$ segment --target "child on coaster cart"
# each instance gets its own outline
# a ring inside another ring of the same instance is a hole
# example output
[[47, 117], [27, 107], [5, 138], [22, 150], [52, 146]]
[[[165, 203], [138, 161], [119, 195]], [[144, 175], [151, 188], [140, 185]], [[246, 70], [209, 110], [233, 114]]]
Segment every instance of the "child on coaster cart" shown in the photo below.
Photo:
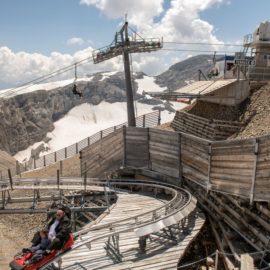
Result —
[[32, 257], [30, 257], [26, 262], [25, 260], [25, 265], [28, 265], [36, 262], [42, 259], [44, 255], [46, 252], [46, 250], [49, 246], [51, 242], [49, 238], [48, 237], [48, 230], [46, 229], [44, 229], [39, 232], [40, 239], [41, 239], [39, 244], [36, 245], [22, 250], [23, 253], [31, 252], [32, 253]]
[[55, 216], [50, 219], [47, 225], [45, 230], [40, 231], [35, 234], [32, 240], [33, 244], [31, 248], [23, 249], [23, 252], [20, 254], [15, 256], [13, 261], [10, 264], [11, 269], [16, 270], [34, 270], [47, 263], [55, 257], [58, 251], [65, 252], [70, 249], [74, 242], [73, 237], [71, 233], [71, 229], [70, 212], [67, 212], [61, 209], [56, 212]]

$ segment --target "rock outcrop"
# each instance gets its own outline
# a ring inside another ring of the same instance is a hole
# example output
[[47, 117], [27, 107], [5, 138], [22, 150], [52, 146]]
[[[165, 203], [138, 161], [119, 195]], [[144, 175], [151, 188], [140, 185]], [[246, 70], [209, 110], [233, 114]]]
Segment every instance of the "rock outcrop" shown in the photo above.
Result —
[[73, 85], [69, 85], [59, 88], [51, 90], [40, 90], [19, 95], [14, 96], [7, 99], [0, 99], [0, 149], [12, 154], [14, 154], [26, 148], [36, 142], [44, 139], [47, 133], [54, 129], [53, 123], [65, 115], [69, 110], [78, 105], [87, 102], [96, 105], [102, 101], [113, 102], [126, 100], [124, 74], [118, 73], [100, 81], [101, 74], [94, 75], [93, 80], [78, 83], [77, 89], [83, 92], [83, 98], [73, 94], [72, 89]]

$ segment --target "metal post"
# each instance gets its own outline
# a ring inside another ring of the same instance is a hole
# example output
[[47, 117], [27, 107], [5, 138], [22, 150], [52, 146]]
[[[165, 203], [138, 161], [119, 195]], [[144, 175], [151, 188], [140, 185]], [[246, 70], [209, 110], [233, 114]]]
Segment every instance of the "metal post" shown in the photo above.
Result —
[[87, 178], [87, 173], [85, 170], [84, 175], [84, 190], [86, 190]]
[[54, 161], [56, 164], [57, 158], [57, 152], [54, 152]]
[[148, 169], [151, 170], [152, 170], [151, 154], [150, 151], [150, 130], [151, 129], [147, 128], [147, 148], [148, 148], [147, 150], [148, 154], [147, 152], [148, 156]]
[[162, 124], [161, 123], [161, 110], [159, 108], [158, 112], [159, 110], [158, 119], [158, 125]]
[[182, 175], [182, 163], [181, 148], [181, 133], [179, 133], [178, 136], [178, 171], [179, 175], [180, 185], [183, 186]]
[[57, 170], [57, 187], [59, 191], [60, 185], [60, 172], [61, 171]]
[[12, 170], [8, 169], [8, 173], [10, 182], [11, 190], [13, 190], [13, 181], [11, 173], [11, 171]]
[[[128, 48], [126, 48], [123, 53], [124, 68], [125, 74], [126, 87], [127, 101], [128, 122], [128, 126], [136, 126], [135, 116], [134, 107], [134, 103], [132, 85], [131, 79], [130, 62]], [[129, 45], [128, 28], [128, 22], [126, 22], [124, 28], [125, 26], [125, 39], [124, 46], [127, 47], [128, 43]]]
[[145, 128], [145, 113], [143, 116], [143, 128]]
[[123, 126], [123, 150], [124, 154], [123, 161], [123, 167], [125, 167], [127, 162], [127, 155], [126, 150], [127, 152], [126, 147], [126, 126]]
[[218, 270], [218, 262], [219, 256], [219, 252], [220, 251], [216, 250], [215, 259], [215, 270]]
[[212, 154], [212, 145], [213, 144], [209, 143], [208, 148], [208, 175], [206, 187], [207, 191], [208, 194], [209, 190], [211, 190], [211, 170]]
[[86, 178], [87, 172], [87, 164], [88, 163], [84, 162], [84, 174]]
[[63, 163], [61, 159], [60, 164], [60, 175], [63, 176]]

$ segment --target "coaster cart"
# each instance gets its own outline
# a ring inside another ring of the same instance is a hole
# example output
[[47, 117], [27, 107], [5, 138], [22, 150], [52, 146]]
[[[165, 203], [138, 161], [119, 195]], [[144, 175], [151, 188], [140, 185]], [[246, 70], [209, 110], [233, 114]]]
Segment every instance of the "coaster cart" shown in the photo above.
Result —
[[[52, 263], [56, 256], [57, 256], [66, 252], [71, 249], [74, 243], [74, 239], [72, 234], [70, 234], [70, 236], [67, 242], [66, 242], [61, 250], [55, 250], [42, 258], [41, 260], [29, 264], [27, 263], [30, 259], [31, 262], [31, 258], [34, 254], [30, 251], [24, 252], [18, 253], [20, 254], [15, 255], [13, 260], [9, 265], [11, 270], [37, 270], [39, 269], [46, 264], [47, 264], [51, 261]], [[48, 267], [48, 269], [56, 269], [52, 267], [52, 268]]]

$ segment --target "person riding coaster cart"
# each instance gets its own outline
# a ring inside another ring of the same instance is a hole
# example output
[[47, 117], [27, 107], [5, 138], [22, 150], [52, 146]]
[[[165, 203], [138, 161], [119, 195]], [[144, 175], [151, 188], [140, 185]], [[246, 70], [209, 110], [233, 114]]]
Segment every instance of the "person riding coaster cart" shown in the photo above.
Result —
[[[36, 233], [35, 234], [32, 240], [32, 247], [28, 248], [24, 248], [21, 252], [15, 255], [13, 260], [10, 264], [11, 270], [34, 270], [39, 268], [53, 260], [57, 256], [70, 250], [74, 243], [74, 239], [71, 233], [70, 210], [66, 211], [59, 209], [56, 213], [55, 217], [52, 217], [49, 221], [45, 229]], [[44, 246], [44, 241], [47, 236], [48, 243]]]
[[44, 265], [52, 261], [57, 255], [62, 254], [63, 254], [69, 250], [70, 250], [74, 243], [74, 239], [71, 233], [70, 236], [68, 240], [60, 250], [54, 250], [48, 254], [44, 254], [42, 258], [38, 261], [34, 262], [33, 260], [29, 265], [28, 262], [31, 258], [33, 256], [33, 252], [29, 251], [19, 253], [19, 254], [15, 255], [13, 260], [10, 264], [11, 270], [36, 270], [43, 266]]

